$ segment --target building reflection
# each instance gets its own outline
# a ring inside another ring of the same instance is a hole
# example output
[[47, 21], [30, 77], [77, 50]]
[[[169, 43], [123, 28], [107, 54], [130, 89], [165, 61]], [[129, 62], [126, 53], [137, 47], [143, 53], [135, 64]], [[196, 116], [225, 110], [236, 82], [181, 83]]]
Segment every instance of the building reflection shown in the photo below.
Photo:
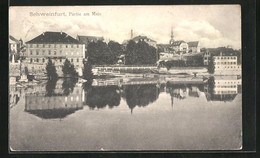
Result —
[[[170, 95], [171, 99], [171, 105], [173, 108], [174, 100], [183, 100], [189, 98], [200, 98], [205, 96], [208, 101], [230, 101], [234, 100], [238, 93], [241, 93], [241, 79], [237, 77], [221, 76], [223, 77], [218, 76], [214, 77], [211, 77], [206, 81], [199, 83], [187, 83], [183, 82], [173, 83], [168, 82], [162, 84], [154, 82], [155, 83], [138, 84], [135, 82], [131, 81], [131, 84], [111, 85], [104, 86], [97, 85], [93, 86], [92, 82], [85, 82], [82, 87], [77, 81], [69, 80], [56, 80], [48, 81], [47, 83], [29, 87], [25, 91], [25, 111], [44, 119], [61, 119], [81, 109], [85, 106], [89, 107], [90, 110], [106, 108], [107, 107], [111, 109], [120, 105], [121, 97], [125, 101], [132, 114], [135, 107], [146, 107], [158, 99], [160, 93], [165, 93]], [[19, 101], [20, 95], [19, 91], [10, 90], [10, 106], [14, 105]]]
[[18, 87], [13, 86], [9, 86], [9, 104], [10, 108], [12, 108], [17, 105], [17, 104], [20, 100], [22, 93], [21, 94], [21, 89], [16, 88]]
[[168, 82], [166, 85], [166, 93], [169, 93], [171, 97], [171, 106], [173, 107], [174, 102], [174, 98], [179, 99], [177, 100], [182, 100], [187, 98], [188, 97], [193, 97], [197, 98], [200, 97], [200, 93], [203, 92], [204, 92], [204, 85], [203, 83], [197, 84], [186, 84], [184, 83], [172, 84]]
[[[37, 116], [43, 119], [62, 119], [78, 110], [82, 109], [83, 105], [84, 97], [82, 97], [82, 90], [81, 86], [77, 86], [73, 83], [68, 83], [73, 81], [63, 80], [54, 80], [52, 81], [48, 81], [46, 85], [47, 86], [42, 85], [38, 85], [33, 87], [26, 91], [25, 98], [25, 111], [29, 113]], [[70, 91], [64, 91], [64, 89], [68, 89]], [[70, 86], [74, 84], [74, 87]]]
[[210, 78], [205, 86], [205, 91], [206, 97], [208, 101], [224, 101], [224, 102], [228, 101], [232, 101], [236, 98], [237, 94], [242, 92], [241, 80], [242, 79], [237, 76], [216, 76]]

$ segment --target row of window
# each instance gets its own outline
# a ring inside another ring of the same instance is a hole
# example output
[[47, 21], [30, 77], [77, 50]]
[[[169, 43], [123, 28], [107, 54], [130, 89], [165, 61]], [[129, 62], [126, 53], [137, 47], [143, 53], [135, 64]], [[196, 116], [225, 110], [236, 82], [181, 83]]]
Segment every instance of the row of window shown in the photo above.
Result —
[[218, 88], [236, 88], [236, 85], [228, 85], [226, 86], [215, 86]]
[[[49, 61], [44, 58], [41, 59], [37, 58], [35, 59], [37, 60], [34, 60], [35, 62], [39, 62], [42, 61], [42, 63]], [[64, 62], [66, 60], [64, 59], [60, 59], [56, 61]], [[34, 62], [33, 61], [33, 59], [31, 57], [30, 59], [30, 63]], [[73, 58], [71, 59], [67, 59], [71, 61], [69, 62], [74, 62]], [[79, 61], [78, 57], [75, 61], [78, 63]]]
[[[220, 67], [222, 68], [240, 68], [235, 66], [231, 66], [229, 67], [230, 66], [225, 66], [225, 67]], [[220, 68], [219, 66], [216, 68]]]
[[[52, 53], [52, 51], [50, 50], [46, 51], [48, 52], [48, 55], [52, 55], [57, 55], [57, 51], [53, 51], [53, 54]], [[42, 51], [41, 55], [45, 55], [45, 50], [42, 50]], [[39, 55], [40, 54], [38, 49], [37, 51], [36, 49], [36, 55]], [[30, 50], [30, 55], [33, 55], [34, 54], [32, 50]], [[60, 50], [59, 52], [60, 56], [62, 54], [62, 50]], [[69, 53], [72, 55], [75, 53], [73, 52]], [[68, 55], [68, 52], [66, 52], [66, 55]], [[79, 55], [79, 52], [77, 52], [77, 55]]]
[[232, 56], [234, 57], [229, 57], [223, 56], [225, 57], [217, 57], [219, 56], [215, 57], [215, 59], [236, 59], [238, 57]]
[[236, 65], [236, 62], [214, 62], [215, 65]]
[[237, 94], [237, 91], [218, 91], [215, 93], [220, 94]]
[[[64, 44], [29, 44], [29, 47], [32, 48], [35, 46], [37, 48], [43, 47], [43, 48], [47, 47], [45, 48], [51, 48], [53, 46], [55, 48], [59, 48], [57, 47], [62, 48], [63, 48]], [[65, 48], [79, 48], [79, 45], [72, 45], [74, 44], [70, 45], [66, 44], [68, 45], [65, 45]]]

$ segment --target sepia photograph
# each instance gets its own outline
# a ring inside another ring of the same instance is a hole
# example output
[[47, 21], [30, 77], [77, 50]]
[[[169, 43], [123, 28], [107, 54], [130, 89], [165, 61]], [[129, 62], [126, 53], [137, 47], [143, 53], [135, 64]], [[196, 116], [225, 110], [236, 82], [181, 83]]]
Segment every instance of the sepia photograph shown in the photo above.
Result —
[[242, 74], [241, 23], [241, 5], [224, 5], [146, 5], [74, 6], [13, 6], [9, 7], [9, 109], [9, 152], [76, 151], [144, 151], [233, 150], [237, 151], [243, 149], [242, 108]]

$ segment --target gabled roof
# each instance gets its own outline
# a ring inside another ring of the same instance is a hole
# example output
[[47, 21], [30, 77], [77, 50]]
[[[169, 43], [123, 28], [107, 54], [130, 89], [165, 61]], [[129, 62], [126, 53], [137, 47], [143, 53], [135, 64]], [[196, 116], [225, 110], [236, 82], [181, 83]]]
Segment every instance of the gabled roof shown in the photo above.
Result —
[[138, 41], [142, 39], [148, 39], [146, 40], [153, 42], [157, 42], [151, 39], [146, 36], [139, 36], [141, 35], [137, 36], [131, 39], [131, 40]]
[[20, 41], [13, 37], [14, 36], [9, 35], [9, 39], [17, 43], [21, 42]]
[[185, 41], [181, 40], [179, 41], [175, 41], [170, 45], [174, 46], [178, 46], [183, 43], [185, 43]]
[[50, 44], [54, 43], [71, 44], [79, 44], [79, 41], [70, 36], [64, 32], [45, 32], [31, 40], [26, 42], [28, 44]]
[[188, 46], [191, 47], [198, 47], [199, 41], [191, 41], [193, 42], [188, 42]]
[[104, 38], [103, 37], [91, 36], [84, 36], [78, 35], [77, 38], [78, 39], [80, 43], [84, 44], [88, 44], [89, 42], [93, 41], [97, 42], [95, 41], [102, 40], [103, 42]]

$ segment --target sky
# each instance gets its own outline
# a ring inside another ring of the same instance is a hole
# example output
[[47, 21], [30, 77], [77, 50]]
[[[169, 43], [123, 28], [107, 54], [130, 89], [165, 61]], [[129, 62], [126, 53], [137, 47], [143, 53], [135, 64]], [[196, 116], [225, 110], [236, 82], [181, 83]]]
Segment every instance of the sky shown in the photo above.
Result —
[[[170, 5], [161, 5], [159, 6], [64, 6], [18, 7], [9, 7], [9, 34], [13, 36], [17, 39], [21, 39], [26, 42], [47, 31], [51, 31], [58, 32], [63, 31], [75, 38], [77, 35], [96, 36], [103, 36], [106, 41], [113, 40], [121, 43], [131, 37], [131, 30], [133, 30], [133, 36], [144, 35], [154, 40], [159, 44], [169, 44], [170, 37], [172, 28], [175, 40], [183, 40], [187, 42], [192, 41], [200, 41], [202, 47], [211, 48], [230, 45], [235, 49], [241, 49], [241, 7], [238, 5]], [[52, 13], [52, 16], [44, 14], [46, 13]], [[92, 12], [96, 13], [94, 16]]]

